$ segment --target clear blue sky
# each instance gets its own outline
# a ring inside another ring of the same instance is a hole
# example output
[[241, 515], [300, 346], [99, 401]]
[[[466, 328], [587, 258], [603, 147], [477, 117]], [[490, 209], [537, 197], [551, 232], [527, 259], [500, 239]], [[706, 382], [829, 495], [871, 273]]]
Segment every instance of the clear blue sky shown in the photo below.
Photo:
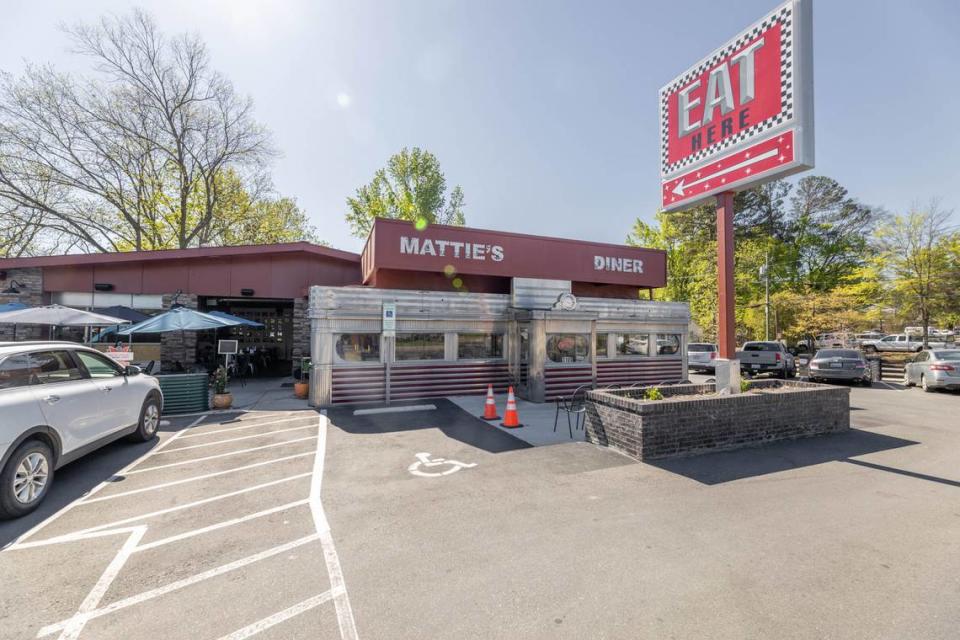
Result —
[[[273, 131], [283, 155], [273, 168], [276, 185], [283, 194], [295, 197], [334, 247], [360, 249], [344, 222], [345, 198], [402, 146], [422, 146], [438, 155], [449, 183], [464, 187], [468, 225], [621, 243], [636, 217], [650, 219], [658, 204], [657, 90], [661, 85], [779, 3], [771, 0], [656, 2], [384, 1], [319, 2], [315, 0], [152, 0], [138, 4], [152, 13], [164, 30], [198, 32], [208, 44], [215, 65], [255, 100], [257, 117]], [[960, 133], [954, 121], [960, 108], [960, 5], [953, 0], [814, 1], [817, 172], [837, 178], [860, 200], [898, 211], [917, 201], [939, 196], [946, 207], [960, 210]], [[133, 4], [111, 0], [8, 2], [0, 26], [0, 69], [18, 72], [24, 60], [76, 67], [55, 24], [126, 10]]]

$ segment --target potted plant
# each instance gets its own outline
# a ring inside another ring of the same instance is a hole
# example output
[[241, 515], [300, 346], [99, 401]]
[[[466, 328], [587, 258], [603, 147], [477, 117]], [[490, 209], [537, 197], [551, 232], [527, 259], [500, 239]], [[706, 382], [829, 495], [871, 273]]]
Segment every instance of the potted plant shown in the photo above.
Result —
[[298, 379], [294, 384], [294, 389], [295, 397], [302, 399], [308, 398], [309, 392], [309, 376], [312, 365], [310, 358], [301, 358], [301, 363], [298, 374]]
[[232, 395], [227, 388], [229, 379], [227, 371], [225, 367], [221, 366], [215, 370], [213, 382], [214, 388], [213, 403], [214, 409], [229, 409], [232, 405]]

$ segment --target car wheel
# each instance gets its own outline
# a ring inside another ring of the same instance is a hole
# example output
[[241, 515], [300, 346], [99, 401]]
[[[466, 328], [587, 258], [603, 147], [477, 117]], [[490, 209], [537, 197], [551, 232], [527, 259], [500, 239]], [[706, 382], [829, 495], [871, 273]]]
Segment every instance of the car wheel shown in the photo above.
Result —
[[924, 375], [921, 375], [920, 380], [920, 385], [924, 392], [933, 392], [934, 390], [933, 388], [928, 386], [927, 381]]
[[54, 476], [53, 454], [49, 446], [38, 440], [29, 440], [16, 449], [10, 457], [6, 466], [0, 473], [0, 518], [15, 518], [28, 514], [37, 508], [46, 496]]
[[154, 438], [159, 427], [160, 419], [160, 399], [155, 393], [151, 393], [144, 402], [140, 413], [140, 417], [137, 430], [130, 437], [130, 439], [137, 442], [145, 442]]
[[878, 351], [876, 347], [872, 345], [868, 345], [864, 347], [864, 351], [870, 353], [877, 353]]

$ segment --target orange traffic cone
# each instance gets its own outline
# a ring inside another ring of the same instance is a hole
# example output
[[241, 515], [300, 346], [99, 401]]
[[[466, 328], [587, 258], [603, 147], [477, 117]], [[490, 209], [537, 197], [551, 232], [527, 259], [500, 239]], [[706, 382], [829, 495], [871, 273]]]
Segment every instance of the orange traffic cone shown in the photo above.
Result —
[[500, 426], [508, 428], [516, 428], [524, 426], [519, 421], [516, 400], [514, 395], [514, 391], [511, 385], [509, 389], [504, 421], [500, 423]]
[[494, 394], [492, 384], [489, 384], [484, 408], [484, 412], [481, 417], [485, 420], [495, 420], [500, 418], [497, 413]]

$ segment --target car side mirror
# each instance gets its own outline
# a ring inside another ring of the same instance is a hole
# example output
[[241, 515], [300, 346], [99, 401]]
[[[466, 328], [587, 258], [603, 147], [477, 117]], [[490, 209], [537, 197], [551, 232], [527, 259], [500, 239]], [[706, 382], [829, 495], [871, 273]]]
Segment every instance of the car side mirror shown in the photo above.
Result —
[[133, 365], [129, 365], [124, 368], [124, 376], [133, 376], [140, 375], [142, 371], [140, 367]]

